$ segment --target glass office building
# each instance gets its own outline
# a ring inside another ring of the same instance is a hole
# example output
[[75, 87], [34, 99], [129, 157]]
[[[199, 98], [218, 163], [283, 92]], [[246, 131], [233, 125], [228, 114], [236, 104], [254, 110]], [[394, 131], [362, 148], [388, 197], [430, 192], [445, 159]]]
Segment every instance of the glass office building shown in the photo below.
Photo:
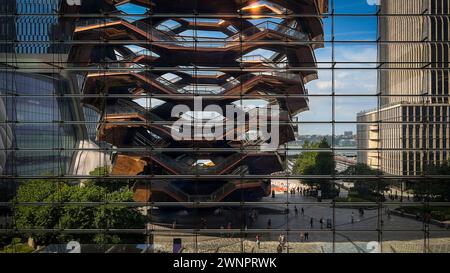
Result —
[[[83, 107], [75, 98], [63, 96], [78, 92], [76, 78], [71, 85], [71, 77], [61, 70], [65, 66], [70, 46], [54, 42], [70, 40], [71, 34], [70, 29], [57, 15], [61, 2], [56, 0], [40, 1], [31, 1], [27, 0], [13, 1], [8, 0], [0, 3], [2, 25], [0, 31], [1, 87], [1, 100], [5, 110], [2, 120], [5, 129], [1, 135], [9, 140], [5, 141], [4, 150], [5, 159], [2, 163], [2, 175], [12, 177], [10, 183], [1, 183], [14, 192], [19, 180], [14, 177], [22, 175], [66, 175], [70, 173], [73, 159], [80, 140], [87, 139], [92, 136], [98, 114]], [[87, 124], [75, 123], [87, 119], [93, 122]], [[90, 129], [90, 133], [86, 132], [88, 125]]]
[[61, 86], [57, 78], [37, 74], [25, 73], [4, 73], [0, 73], [1, 92], [7, 111], [7, 121], [15, 121], [10, 124], [10, 128], [14, 137], [11, 149], [8, 153], [7, 164], [4, 174], [19, 174], [26, 175], [51, 173], [60, 175], [65, 174], [69, 166], [72, 154], [70, 151], [58, 151], [59, 147], [74, 148], [76, 143], [76, 135], [71, 125], [58, 124], [54, 121], [72, 120], [70, 107], [66, 100], [56, 98], [58, 90]]

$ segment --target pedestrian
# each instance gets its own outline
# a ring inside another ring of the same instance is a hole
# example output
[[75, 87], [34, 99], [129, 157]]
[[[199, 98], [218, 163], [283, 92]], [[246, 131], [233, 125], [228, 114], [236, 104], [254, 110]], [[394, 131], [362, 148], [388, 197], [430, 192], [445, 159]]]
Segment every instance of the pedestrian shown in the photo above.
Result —
[[304, 242], [305, 240], [305, 236], [303, 232], [301, 232], [300, 235], [300, 242]]
[[283, 248], [280, 243], [277, 248], [277, 253], [280, 253], [278, 254], [282, 253], [283, 249]]
[[310, 228], [313, 228], [314, 220], [315, 219], [311, 217], [310, 222]]
[[260, 236], [258, 233], [256, 236], [256, 244], [258, 248], [259, 250], [260, 248], [260, 243], [261, 245]]
[[353, 225], [354, 221], [354, 212], [352, 212], [351, 215], [351, 222]]
[[309, 233], [307, 232], [306, 231], [304, 235], [305, 241], [308, 241], [309, 239]]
[[321, 227], [322, 230], [323, 228], [323, 218], [320, 218], [319, 222]]
[[232, 237], [232, 233], [231, 232], [232, 226], [231, 222], [228, 222], [227, 226], [228, 232], [230, 239]]
[[294, 212], [295, 210], [295, 215], [297, 218], [298, 214], [298, 208], [295, 206]]
[[269, 218], [267, 222], [267, 229], [271, 229], [271, 219]]
[[303, 206], [301, 209], [301, 215], [304, 216], [305, 212]]

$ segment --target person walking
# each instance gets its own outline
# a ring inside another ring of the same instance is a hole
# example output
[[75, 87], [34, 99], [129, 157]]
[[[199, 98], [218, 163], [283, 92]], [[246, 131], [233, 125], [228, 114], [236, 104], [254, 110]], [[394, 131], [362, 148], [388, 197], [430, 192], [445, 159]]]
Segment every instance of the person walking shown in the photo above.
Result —
[[258, 249], [260, 249], [260, 243], [261, 245], [260, 236], [258, 233], [256, 236], [256, 244]]
[[351, 223], [354, 224], [354, 212], [352, 212], [351, 215]]
[[271, 229], [271, 225], [272, 223], [270, 217], [267, 222], [267, 229]]
[[304, 242], [305, 240], [305, 236], [303, 232], [301, 232], [300, 235], [300, 242]]
[[280, 253], [278, 254], [282, 253], [283, 249], [282, 245], [280, 243], [277, 247], [277, 253]]
[[314, 218], [311, 217], [310, 222], [310, 228], [313, 228], [314, 222]]
[[308, 241], [309, 239], [309, 233], [307, 232], [306, 231], [304, 235], [305, 241]]
[[301, 215], [304, 216], [305, 214], [304, 208], [302, 206], [301, 211]]
[[294, 210], [295, 214], [296, 218], [297, 217], [299, 212], [297, 207], [295, 206]]
[[282, 234], [280, 234], [279, 238], [279, 242], [282, 246], [283, 245], [284, 237], [284, 235]]
[[321, 227], [322, 230], [323, 228], [323, 218], [320, 218], [319, 222]]

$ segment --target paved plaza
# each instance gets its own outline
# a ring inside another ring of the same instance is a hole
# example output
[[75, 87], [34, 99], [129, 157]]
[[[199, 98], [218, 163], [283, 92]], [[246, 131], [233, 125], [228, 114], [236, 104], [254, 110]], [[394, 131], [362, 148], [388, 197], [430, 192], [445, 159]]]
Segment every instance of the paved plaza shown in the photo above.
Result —
[[[176, 222], [175, 229], [185, 229], [196, 228], [217, 230], [217, 232], [196, 237], [187, 233], [176, 233], [171, 234], [166, 231], [163, 236], [155, 235], [155, 243], [159, 240], [162, 245], [170, 244], [173, 237], [183, 237], [186, 249], [194, 250], [196, 245], [198, 251], [203, 248], [205, 252], [225, 251], [268, 252], [275, 251], [281, 234], [285, 236], [291, 252], [333, 252], [333, 242], [337, 242], [334, 246], [334, 252], [367, 252], [367, 246], [368, 242], [383, 240], [382, 252], [422, 252], [425, 247], [428, 251], [445, 252], [450, 252], [450, 230], [433, 225], [425, 227], [422, 221], [388, 214], [386, 208], [368, 207], [364, 210], [364, 215], [360, 214], [358, 208], [348, 208], [336, 207], [334, 211], [328, 200], [317, 202], [316, 198], [305, 196], [298, 194], [276, 193], [275, 198], [269, 197], [263, 198], [259, 204], [243, 209], [239, 207], [231, 207], [223, 208], [221, 215], [212, 210], [194, 210], [165, 211], [156, 219], [170, 223], [171, 219]], [[327, 226], [327, 219], [332, 222], [333, 216], [336, 230], [334, 234]], [[253, 211], [257, 211], [256, 221], [250, 223], [248, 215]], [[261, 239], [260, 249], [256, 248], [255, 239], [258, 233]], [[270, 228], [272, 232], [268, 233], [259, 230], [268, 228], [269, 218], [271, 223]], [[424, 231], [427, 227], [429, 231], [429, 240], [425, 240]], [[243, 229], [247, 233], [246, 237], [238, 231]], [[382, 233], [376, 231], [382, 226]], [[298, 214], [294, 213], [297, 206]], [[324, 224], [319, 224], [321, 218]], [[308, 240], [304, 238], [307, 232]], [[229, 228], [234, 231], [228, 233]]]

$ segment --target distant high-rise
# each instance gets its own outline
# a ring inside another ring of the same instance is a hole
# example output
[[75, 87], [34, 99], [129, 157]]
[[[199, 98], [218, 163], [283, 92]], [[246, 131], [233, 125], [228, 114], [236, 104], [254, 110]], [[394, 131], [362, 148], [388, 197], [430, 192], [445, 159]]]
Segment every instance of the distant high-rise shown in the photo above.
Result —
[[[357, 142], [358, 146], [358, 161], [379, 169], [384, 173], [396, 175], [420, 175], [426, 165], [438, 165], [448, 160], [450, 99], [449, 94], [449, 55], [450, 49], [448, 44], [450, 23], [447, 15], [450, 11], [450, 6], [447, 1], [435, 0], [381, 0], [381, 15], [379, 21], [379, 31], [380, 35], [379, 56], [380, 67], [379, 76], [379, 91], [381, 96], [379, 109], [358, 114]], [[383, 16], [394, 14], [399, 16]]]

